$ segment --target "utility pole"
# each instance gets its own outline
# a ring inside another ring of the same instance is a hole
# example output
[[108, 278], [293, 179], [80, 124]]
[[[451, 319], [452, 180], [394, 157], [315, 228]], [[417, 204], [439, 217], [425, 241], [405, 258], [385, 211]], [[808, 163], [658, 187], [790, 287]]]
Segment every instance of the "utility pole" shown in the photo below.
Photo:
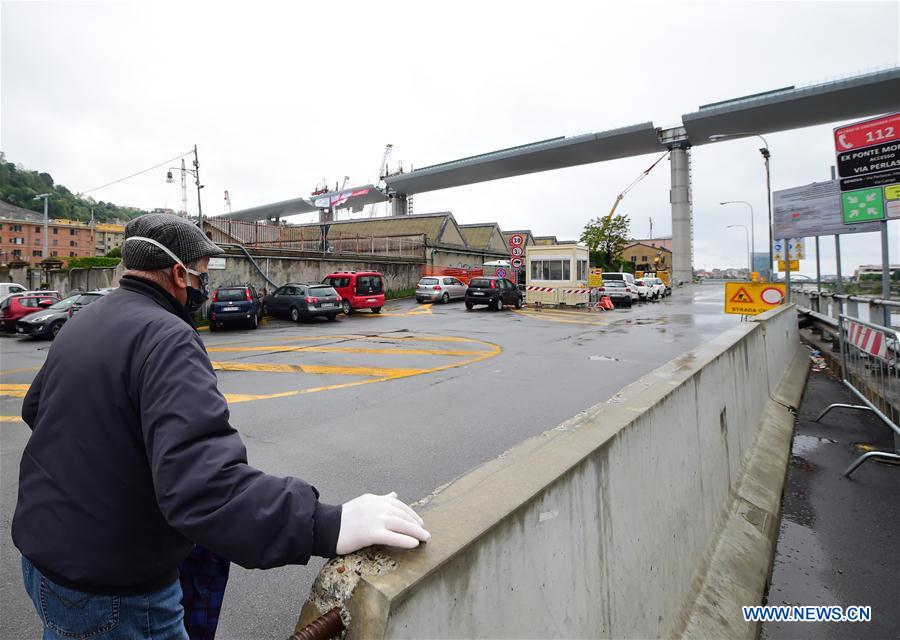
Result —
[[51, 194], [47, 193], [35, 195], [33, 200], [43, 199], [44, 201], [43, 241], [43, 246], [42, 255], [45, 260], [49, 259], [49, 228], [48, 205], [48, 200]]
[[202, 209], [200, 191], [203, 187], [200, 183], [199, 176], [199, 163], [198, 158], [197, 145], [195, 144], [193, 149], [194, 157], [194, 162], [193, 160], [195, 183], [197, 188], [198, 208], [198, 226], [202, 231]]

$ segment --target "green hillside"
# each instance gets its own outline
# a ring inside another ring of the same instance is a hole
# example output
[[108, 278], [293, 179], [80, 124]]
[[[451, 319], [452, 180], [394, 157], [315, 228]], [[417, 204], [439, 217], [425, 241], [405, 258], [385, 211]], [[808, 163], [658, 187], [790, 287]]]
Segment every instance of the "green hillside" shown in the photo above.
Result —
[[96, 221], [128, 220], [147, 212], [137, 208], [117, 205], [110, 202], [96, 201], [92, 198], [79, 197], [64, 186], [55, 183], [51, 175], [47, 173], [19, 168], [13, 162], [8, 162], [4, 153], [0, 150], [0, 199], [23, 208], [43, 213], [43, 200], [33, 200], [35, 195], [43, 193], [53, 193], [48, 205], [50, 217], [84, 221], [90, 221], [92, 210]]

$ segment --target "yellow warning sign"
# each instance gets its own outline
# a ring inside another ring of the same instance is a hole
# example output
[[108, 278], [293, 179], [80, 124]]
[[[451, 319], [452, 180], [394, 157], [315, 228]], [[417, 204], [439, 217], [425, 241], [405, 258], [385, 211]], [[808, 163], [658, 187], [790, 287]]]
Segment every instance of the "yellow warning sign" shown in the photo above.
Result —
[[[789, 263], [790, 271], [794, 272], [795, 271], [799, 271], [799, 260], [791, 260]], [[782, 272], [786, 271], [786, 262], [783, 260], [778, 260], [778, 271]]]
[[781, 304], [785, 296], [785, 284], [742, 282], [727, 282], [725, 290], [725, 306], [724, 311], [727, 313], [745, 315], [756, 315], [769, 310]]
[[602, 269], [591, 269], [588, 275], [588, 287], [599, 287], [603, 286], [602, 273]]
[[900, 184], [895, 184], [884, 187], [884, 192], [885, 200], [900, 200]]

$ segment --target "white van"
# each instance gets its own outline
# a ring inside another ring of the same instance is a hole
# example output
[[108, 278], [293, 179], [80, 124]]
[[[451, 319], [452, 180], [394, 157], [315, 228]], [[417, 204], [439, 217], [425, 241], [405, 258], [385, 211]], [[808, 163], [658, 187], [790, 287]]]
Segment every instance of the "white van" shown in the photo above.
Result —
[[0, 285], [0, 300], [4, 299], [10, 295], [17, 293], [23, 293], [27, 290], [25, 287], [19, 284], [15, 283], [2, 282]]
[[638, 290], [635, 284], [635, 280], [633, 274], [626, 272], [603, 272], [602, 277], [604, 281], [609, 280], [616, 280], [625, 282], [628, 290], [631, 295], [632, 301], [635, 302], [639, 300]]

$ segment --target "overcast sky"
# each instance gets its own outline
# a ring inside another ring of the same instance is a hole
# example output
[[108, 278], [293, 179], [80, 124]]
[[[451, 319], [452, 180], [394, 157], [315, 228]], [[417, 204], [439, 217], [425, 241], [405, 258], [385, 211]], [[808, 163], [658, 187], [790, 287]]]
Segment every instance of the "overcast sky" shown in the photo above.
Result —
[[[2, 86], [0, 146], [10, 161], [48, 173], [76, 193], [157, 164], [199, 145], [205, 214], [222, 213], [227, 188], [235, 210], [308, 194], [322, 178], [359, 184], [374, 180], [386, 142], [394, 144], [393, 164], [421, 166], [561, 135], [600, 131], [645, 121], [667, 127], [700, 105], [790, 85], [803, 85], [898, 65], [898, 2], [705, 3], [573, 2], [383, 2], [217, 3], [2, 2]], [[656, 158], [644, 156], [416, 195], [414, 212], [452, 211], [460, 223], [497, 221], [504, 229], [530, 228], [539, 235], [577, 238], [587, 220], [608, 212], [617, 194]], [[746, 206], [719, 207], [721, 200], [749, 200], [755, 209], [757, 250], [766, 246], [765, 171], [754, 139], [702, 146], [692, 151], [696, 269], [746, 265], [744, 232], [724, 226], [750, 222]], [[834, 156], [830, 124], [767, 136], [772, 152], [772, 183], [775, 190], [827, 179]], [[670, 235], [669, 166], [665, 161], [625, 199], [619, 210], [630, 215], [633, 235], [646, 238], [652, 217], [654, 235]], [[165, 183], [165, 167], [91, 194], [97, 199], [144, 207], [180, 207], [180, 185]], [[863, 234], [842, 239], [844, 272], [879, 259], [879, 235]], [[834, 273], [834, 242], [823, 238], [823, 273]], [[892, 262], [900, 262], [897, 222], [892, 222]], [[814, 275], [815, 260], [806, 260], [801, 271]], [[189, 211], [196, 212], [195, 193], [189, 193]], [[313, 221], [311, 214], [291, 221]]]

